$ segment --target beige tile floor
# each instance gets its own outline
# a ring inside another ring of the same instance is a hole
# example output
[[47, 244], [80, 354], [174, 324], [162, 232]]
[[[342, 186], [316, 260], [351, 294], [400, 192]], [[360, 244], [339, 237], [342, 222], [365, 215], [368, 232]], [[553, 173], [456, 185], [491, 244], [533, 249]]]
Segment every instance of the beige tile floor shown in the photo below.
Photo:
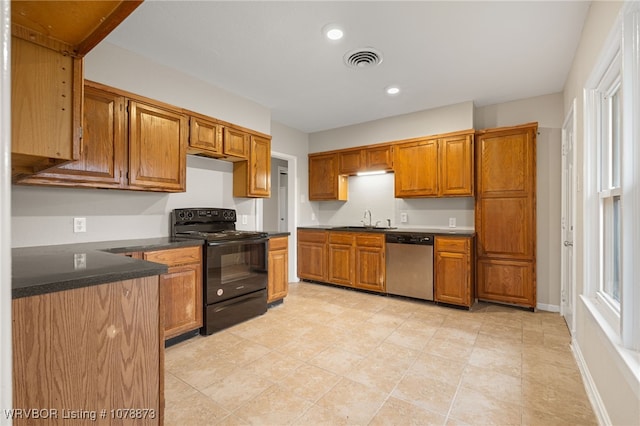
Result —
[[165, 425], [417, 425], [436, 424], [459, 425], [596, 425], [597, 421], [586, 395], [581, 377], [569, 346], [570, 340], [564, 320], [556, 313], [523, 311], [519, 309], [481, 303], [467, 311], [399, 298], [376, 295], [311, 283], [291, 283], [289, 295], [282, 304], [271, 308], [266, 314], [207, 337], [198, 336], [167, 349], [165, 357]]

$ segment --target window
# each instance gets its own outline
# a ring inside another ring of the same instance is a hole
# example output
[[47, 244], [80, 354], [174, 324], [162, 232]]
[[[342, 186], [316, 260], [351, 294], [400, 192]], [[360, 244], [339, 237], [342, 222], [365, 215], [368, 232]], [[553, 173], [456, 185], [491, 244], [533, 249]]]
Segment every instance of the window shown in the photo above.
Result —
[[598, 292], [618, 316], [620, 311], [621, 241], [620, 211], [622, 202], [622, 194], [620, 174], [620, 164], [622, 119], [621, 115], [622, 95], [620, 52], [617, 52], [599, 85], [595, 90], [596, 101], [598, 108], [594, 117], [600, 125], [600, 131], [596, 138], [596, 142], [599, 160], [597, 173], [598, 179], [599, 216], [598, 221], [600, 225], [598, 246], [600, 251], [601, 264], [598, 276]]
[[588, 308], [598, 313], [597, 322], [611, 330], [622, 348], [640, 351], [640, 259], [640, 145], [640, 51], [640, 2], [626, 2], [621, 11], [620, 18], [608, 40], [585, 87], [584, 130], [584, 260], [583, 270], [585, 281], [583, 297]]

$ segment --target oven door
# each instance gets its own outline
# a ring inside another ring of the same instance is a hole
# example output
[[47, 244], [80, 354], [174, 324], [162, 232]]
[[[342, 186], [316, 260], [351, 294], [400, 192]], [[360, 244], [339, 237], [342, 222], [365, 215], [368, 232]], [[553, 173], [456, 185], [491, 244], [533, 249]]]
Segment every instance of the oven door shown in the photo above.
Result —
[[268, 276], [267, 271], [267, 238], [227, 241], [208, 245], [204, 275], [205, 289], [205, 304], [209, 305], [250, 293], [266, 289]]

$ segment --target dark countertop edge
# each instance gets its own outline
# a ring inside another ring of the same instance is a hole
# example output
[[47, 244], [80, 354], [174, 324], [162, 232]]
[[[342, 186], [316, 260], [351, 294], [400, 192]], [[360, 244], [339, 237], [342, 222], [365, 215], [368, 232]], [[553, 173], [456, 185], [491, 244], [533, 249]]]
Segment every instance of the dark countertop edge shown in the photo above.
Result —
[[168, 271], [168, 267], [162, 264], [140, 260], [136, 260], [136, 269], [124, 271], [116, 271], [100, 273], [90, 276], [83, 276], [75, 278], [71, 276], [53, 281], [49, 282], [42, 282], [23, 287], [12, 288], [12, 299], [16, 299], [33, 296], [53, 293], [62, 291], [88, 287], [139, 278], [164, 274]]
[[287, 231], [281, 231], [283, 232], [277, 231], [273, 231], [275, 232], [267, 232], [268, 234], [268, 238], [273, 238], [287, 236], [291, 235], [291, 233]]
[[333, 231], [340, 232], [369, 233], [402, 233], [425, 234], [444, 236], [476, 236], [476, 230], [460, 229], [454, 230], [419, 228], [381, 228], [369, 229], [365, 228], [359, 229], [347, 229], [343, 226], [317, 225], [311, 226], [300, 226], [296, 229]]
[[[162, 274], [168, 271], [167, 265], [121, 256], [122, 253], [135, 252], [143, 252], [184, 247], [201, 246], [204, 241], [197, 239], [190, 239], [167, 237], [106, 241], [46, 246], [20, 247], [12, 249], [12, 299], [44, 294], [126, 280]], [[55, 262], [62, 260], [74, 253], [85, 253], [89, 258], [106, 256], [111, 260], [94, 268], [76, 270], [71, 268], [51, 274], [24, 274], [25, 267], [16, 266], [22, 264], [29, 264], [28, 260], [33, 259], [33, 267], [48, 260]]]

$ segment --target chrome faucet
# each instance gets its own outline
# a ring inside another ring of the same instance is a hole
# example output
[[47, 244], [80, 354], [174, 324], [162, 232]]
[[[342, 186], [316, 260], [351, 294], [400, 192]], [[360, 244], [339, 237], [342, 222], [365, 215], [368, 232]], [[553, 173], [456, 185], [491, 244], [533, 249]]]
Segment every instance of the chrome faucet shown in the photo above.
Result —
[[[371, 211], [367, 209], [364, 213], [364, 219], [361, 221], [365, 227], [366, 226], [371, 227], [372, 225]], [[368, 217], [368, 224], [367, 221], [367, 215]]]

